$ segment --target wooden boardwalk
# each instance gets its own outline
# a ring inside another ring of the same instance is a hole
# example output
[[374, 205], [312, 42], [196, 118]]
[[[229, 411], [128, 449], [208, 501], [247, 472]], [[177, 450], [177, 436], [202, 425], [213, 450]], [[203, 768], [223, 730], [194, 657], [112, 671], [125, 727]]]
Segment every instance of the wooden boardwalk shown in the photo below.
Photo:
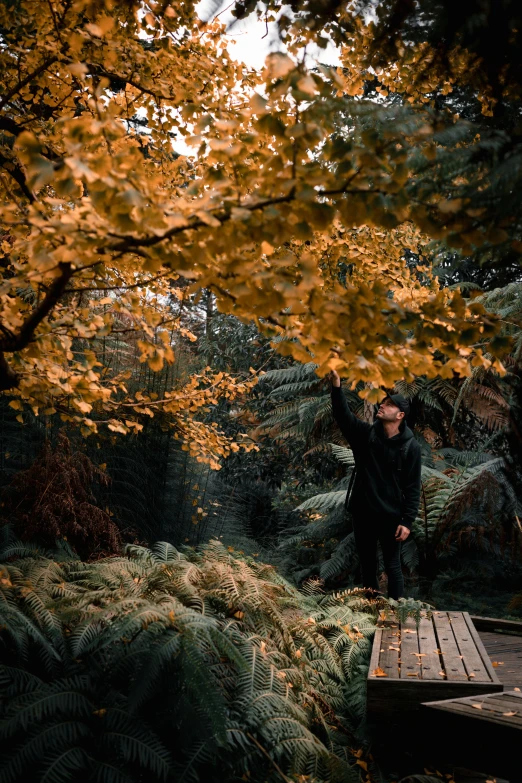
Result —
[[367, 706], [369, 716], [381, 720], [393, 715], [417, 712], [425, 701], [457, 698], [474, 694], [502, 692], [503, 685], [497, 674], [498, 667], [494, 667], [477, 631], [467, 613], [434, 611], [431, 616], [422, 617], [418, 629], [412, 618], [404, 623], [387, 623], [377, 628], [374, 639], [367, 684]]
[[499, 693], [480, 695], [474, 695], [469, 697], [431, 702], [424, 705], [431, 708], [485, 722], [490, 722], [515, 729], [520, 732], [520, 739], [522, 739], [522, 693], [510, 691]]
[[[378, 625], [375, 634], [367, 683], [368, 722], [375, 747], [397, 754], [396, 732], [406, 730], [419, 758], [435, 767], [444, 764], [456, 769], [478, 770], [497, 782], [522, 783], [522, 764], [519, 750], [522, 746], [522, 623], [470, 616], [466, 612], [434, 611], [432, 615], [424, 616], [418, 628], [412, 619], [405, 623], [389, 622]], [[474, 783], [481, 777], [474, 776]]]
[[[519, 783], [522, 777], [522, 765], [520, 759], [520, 746], [522, 739], [522, 692], [505, 691], [501, 693], [477, 695], [462, 698], [428, 702], [423, 705], [427, 712], [433, 719], [429, 724], [432, 732], [445, 734], [449, 741], [448, 746], [444, 748], [445, 753], [454, 759], [466, 759], [474, 768], [489, 773], [492, 778], [499, 775], [505, 776], [512, 783]], [[472, 742], [466, 742], [464, 738], [472, 738]]]
[[482, 642], [495, 669], [497, 676], [502, 683], [505, 691], [519, 687], [522, 693], [522, 622], [496, 620], [491, 618], [471, 617], [473, 623], [477, 629]]

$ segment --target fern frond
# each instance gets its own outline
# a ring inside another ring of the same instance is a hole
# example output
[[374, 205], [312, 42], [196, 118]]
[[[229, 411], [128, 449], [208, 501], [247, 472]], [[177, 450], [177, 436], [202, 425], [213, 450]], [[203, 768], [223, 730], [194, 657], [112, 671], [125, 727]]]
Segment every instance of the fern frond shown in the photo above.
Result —
[[169, 753], [157, 736], [138, 721], [129, 717], [123, 710], [113, 708], [108, 711], [104, 718], [105, 722], [105, 731], [102, 737], [102, 743], [108, 749], [117, 748], [123, 759], [130, 764], [138, 764], [143, 769], [147, 769], [161, 780], [166, 779], [171, 771], [172, 763]]
[[328, 512], [343, 506], [346, 500], [346, 490], [340, 490], [319, 494], [308, 499], [296, 507], [295, 511], [303, 511], [314, 510], [321, 513]]

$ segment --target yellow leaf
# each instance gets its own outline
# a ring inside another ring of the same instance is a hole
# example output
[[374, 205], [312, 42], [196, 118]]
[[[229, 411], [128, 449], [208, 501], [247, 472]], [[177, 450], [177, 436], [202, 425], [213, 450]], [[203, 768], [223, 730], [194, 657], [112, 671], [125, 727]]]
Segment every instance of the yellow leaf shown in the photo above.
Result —
[[75, 62], [69, 63], [66, 67], [72, 74], [76, 76], [81, 77], [88, 73], [88, 68], [86, 64], [79, 62]]
[[263, 241], [261, 245], [261, 249], [262, 253], [266, 255], [270, 255], [274, 252], [274, 248], [269, 242], [265, 241]]
[[160, 371], [163, 367], [164, 363], [163, 356], [156, 354], [155, 356], [148, 359], [148, 364], [150, 368], [154, 371]]
[[88, 403], [83, 400], [74, 400], [74, 403], [77, 408], [83, 413], [87, 414], [88, 413], [92, 410], [92, 405]]
[[275, 79], [282, 78], [285, 76], [295, 68], [295, 64], [291, 58], [285, 54], [277, 52], [268, 55], [265, 61], [265, 63], [268, 73], [269, 79]]
[[444, 213], [451, 213], [456, 212], [460, 210], [462, 206], [462, 199], [457, 198], [452, 200], [444, 199], [440, 201], [437, 205], [439, 210]]
[[316, 82], [310, 74], [308, 74], [297, 81], [297, 86], [300, 91], [310, 96], [314, 96], [318, 92], [318, 88]]

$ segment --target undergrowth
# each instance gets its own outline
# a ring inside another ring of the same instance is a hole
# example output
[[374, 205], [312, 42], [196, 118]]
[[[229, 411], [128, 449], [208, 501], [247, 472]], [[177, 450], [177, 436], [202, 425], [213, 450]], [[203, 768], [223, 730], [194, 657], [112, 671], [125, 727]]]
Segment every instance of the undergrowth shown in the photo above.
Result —
[[[376, 617], [391, 606], [383, 598], [370, 600], [359, 590], [326, 595], [311, 583], [302, 593], [282, 578], [274, 567], [230, 551], [217, 540], [198, 550], [179, 551], [166, 542], [148, 548], [128, 544], [123, 555], [82, 563], [65, 542], [57, 552], [13, 540], [6, 532], [0, 566], [0, 608], [1, 688], [4, 694], [0, 730], [6, 751], [1, 762], [0, 777], [6, 783], [27, 779], [46, 781], [209, 781], [299, 781], [303, 775], [315, 781], [360, 781], [372, 774], [373, 763], [357, 733], [364, 717], [366, 674]], [[403, 614], [416, 614], [419, 606], [412, 601], [399, 608]]]

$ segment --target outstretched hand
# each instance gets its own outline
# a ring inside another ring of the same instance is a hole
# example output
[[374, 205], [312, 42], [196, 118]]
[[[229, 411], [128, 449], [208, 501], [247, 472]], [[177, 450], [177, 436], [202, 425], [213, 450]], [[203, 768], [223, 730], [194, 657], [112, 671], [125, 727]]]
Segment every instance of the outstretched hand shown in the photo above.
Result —
[[340, 387], [341, 383], [340, 377], [336, 370], [331, 370], [328, 377], [330, 381], [334, 387]]
[[395, 539], [398, 541], [402, 541], [406, 540], [410, 533], [410, 529], [403, 525], [399, 525], [395, 533]]

